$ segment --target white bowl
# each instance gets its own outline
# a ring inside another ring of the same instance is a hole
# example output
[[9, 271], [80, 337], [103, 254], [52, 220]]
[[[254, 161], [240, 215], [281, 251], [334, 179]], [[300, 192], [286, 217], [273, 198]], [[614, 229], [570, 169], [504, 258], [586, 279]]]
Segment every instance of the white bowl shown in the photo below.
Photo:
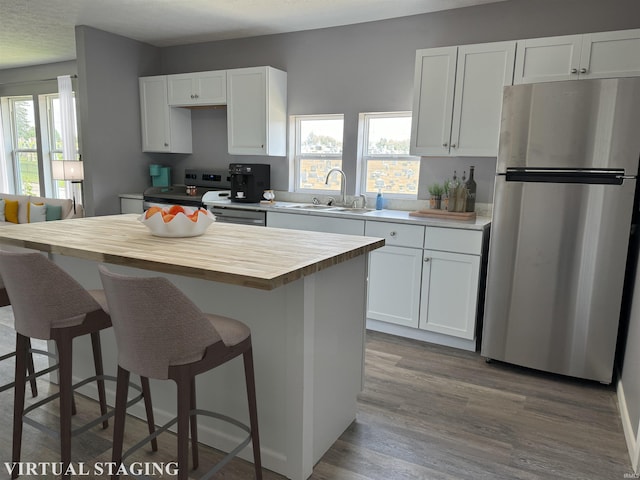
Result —
[[[196, 209], [194, 208], [184, 207], [185, 213], [177, 213], [170, 221], [165, 223], [161, 213], [157, 212], [147, 219], [145, 217], [146, 213], [141, 216], [138, 220], [149, 229], [152, 235], [160, 237], [172, 237], [176, 238], [185, 237], [192, 237], [202, 235], [206, 230], [216, 219], [214, 215], [202, 208], [195, 223], [187, 215], [192, 214]], [[167, 208], [162, 210], [168, 211]]]

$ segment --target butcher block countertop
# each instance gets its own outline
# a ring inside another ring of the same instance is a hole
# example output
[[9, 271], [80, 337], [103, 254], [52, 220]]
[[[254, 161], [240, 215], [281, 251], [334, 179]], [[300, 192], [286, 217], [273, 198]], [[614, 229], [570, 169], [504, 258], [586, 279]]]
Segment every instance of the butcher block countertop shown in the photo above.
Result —
[[379, 238], [313, 232], [221, 223], [213, 223], [202, 236], [187, 238], [168, 238], [152, 236], [149, 230], [139, 222], [137, 214], [118, 215], [70, 219], [66, 220], [4, 226], [0, 230], [0, 245], [5, 244], [91, 260], [198, 278], [265, 290], [270, 290], [384, 246], [384, 240]]

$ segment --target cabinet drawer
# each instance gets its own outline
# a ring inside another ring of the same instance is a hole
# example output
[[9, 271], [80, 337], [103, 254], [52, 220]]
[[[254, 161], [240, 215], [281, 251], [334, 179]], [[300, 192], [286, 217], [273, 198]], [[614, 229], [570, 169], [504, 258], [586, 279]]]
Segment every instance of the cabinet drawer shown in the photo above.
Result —
[[424, 245], [425, 249], [471, 254], [480, 255], [482, 251], [482, 245], [483, 233], [480, 231], [449, 228], [430, 227], [426, 227], [426, 231]]
[[421, 248], [424, 240], [425, 227], [416, 225], [400, 224], [396, 223], [378, 222], [367, 221], [365, 227], [365, 236], [380, 237], [385, 238], [385, 245], [391, 245]]

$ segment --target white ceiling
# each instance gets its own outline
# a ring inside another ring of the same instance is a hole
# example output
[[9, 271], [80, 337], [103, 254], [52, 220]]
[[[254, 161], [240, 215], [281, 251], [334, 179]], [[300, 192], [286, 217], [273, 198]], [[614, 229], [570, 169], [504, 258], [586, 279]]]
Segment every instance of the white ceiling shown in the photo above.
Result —
[[65, 61], [76, 59], [74, 25], [85, 25], [148, 43], [160, 47], [305, 30], [373, 21], [496, 2], [506, 0], [0, 0], [0, 69]]

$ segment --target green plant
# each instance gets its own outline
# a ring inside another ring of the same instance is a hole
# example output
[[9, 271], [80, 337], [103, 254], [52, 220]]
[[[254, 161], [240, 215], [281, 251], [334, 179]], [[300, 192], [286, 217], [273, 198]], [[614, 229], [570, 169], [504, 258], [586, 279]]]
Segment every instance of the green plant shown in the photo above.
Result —
[[428, 187], [429, 194], [433, 197], [438, 197], [442, 195], [444, 190], [443, 186], [437, 183], [435, 183]]
[[443, 194], [448, 196], [449, 195], [450, 187], [450, 180], [448, 179], [444, 181], [443, 188]]

